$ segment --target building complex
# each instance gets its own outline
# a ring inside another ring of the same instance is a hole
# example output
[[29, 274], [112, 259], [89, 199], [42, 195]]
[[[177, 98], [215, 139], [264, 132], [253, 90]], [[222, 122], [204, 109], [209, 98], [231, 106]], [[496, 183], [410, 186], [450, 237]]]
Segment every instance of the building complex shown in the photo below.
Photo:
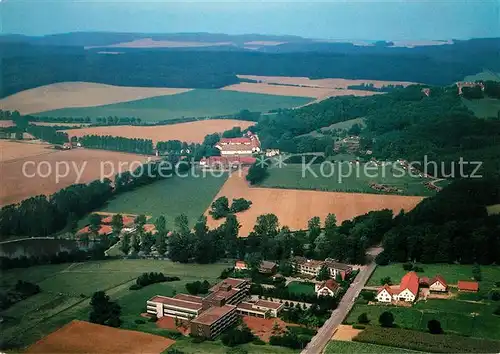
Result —
[[295, 268], [295, 271], [299, 273], [313, 276], [317, 276], [323, 267], [327, 267], [332, 278], [336, 279], [339, 274], [342, 278], [344, 281], [348, 275], [352, 273], [352, 267], [349, 265], [337, 262], [329, 258], [324, 261], [312, 260], [307, 259], [304, 257], [297, 256], [293, 258], [292, 262]]

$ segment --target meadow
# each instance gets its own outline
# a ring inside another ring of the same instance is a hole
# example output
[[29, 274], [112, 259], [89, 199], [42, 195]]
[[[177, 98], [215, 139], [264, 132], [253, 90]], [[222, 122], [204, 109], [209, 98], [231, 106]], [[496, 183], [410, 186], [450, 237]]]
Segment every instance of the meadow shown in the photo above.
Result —
[[364, 353], [369, 354], [404, 353], [420, 353], [420, 352], [404, 349], [392, 347], [373, 344], [349, 341], [345, 341], [331, 340], [328, 344], [324, 352], [326, 354], [336, 353], [353, 354]]
[[429, 196], [436, 193], [426, 188], [423, 183], [425, 179], [417, 177], [412, 177], [406, 174], [402, 177], [398, 177], [399, 171], [392, 172], [392, 166], [367, 166], [365, 171], [366, 164], [352, 165], [347, 162], [335, 162], [333, 166], [327, 165], [323, 168], [323, 172], [320, 164], [309, 165], [310, 170], [301, 164], [289, 164], [280, 168], [268, 168], [269, 176], [259, 183], [259, 187], [274, 188], [299, 189], [345, 192], [372, 193], [381, 194], [384, 192], [379, 192], [370, 187], [371, 182], [388, 185], [402, 190], [402, 193], [391, 193], [397, 195], [424, 196]]
[[[98, 211], [117, 213], [145, 214], [153, 217], [153, 221], [160, 215], [165, 216], [168, 228], [172, 228], [174, 224], [174, 219], [181, 214], [185, 214], [188, 218], [192, 226], [209, 206], [215, 196], [227, 179], [227, 174], [218, 177], [208, 174], [204, 177], [195, 178], [194, 174], [191, 174], [185, 178], [177, 176], [157, 181], [154, 183], [120, 194], [110, 201], [104, 208]], [[196, 170], [197, 174], [202, 172]]]
[[[104, 290], [123, 307], [122, 316], [125, 328], [131, 327], [133, 323], [145, 309], [145, 300], [156, 294], [171, 295], [175, 292], [186, 292], [184, 284], [200, 279], [215, 283], [222, 270], [230, 266], [229, 262], [206, 265], [188, 264], [180, 264], [167, 261], [145, 260], [108, 260], [73, 264], [50, 265], [10, 270], [2, 272], [2, 285], [5, 286], [19, 280], [35, 282], [40, 285], [42, 292], [16, 304], [0, 313], [4, 320], [0, 327], [2, 334], [2, 344], [24, 347], [75, 319], [87, 320], [89, 312], [89, 297], [95, 291]], [[133, 292], [128, 288], [141, 273], [150, 271], [162, 272], [166, 275], [180, 277], [181, 281], [152, 285]]]
[[472, 111], [477, 117], [482, 118], [499, 118], [498, 113], [500, 110], [500, 99], [496, 99], [487, 97], [485, 98], [472, 100], [462, 99], [462, 101], [466, 107]]
[[312, 294], [315, 292], [314, 289], [314, 285], [313, 283], [309, 283], [293, 281], [288, 284], [288, 289], [291, 293], [300, 294]]
[[92, 118], [113, 116], [122, 117], [133, 117], [140, 118], [144, 122], [155, 122], [186, 117], [206, 117], [235, 114], [246, 108], [251, 111], [264, 112], [279, 108], [292, 108], [309, 103], [312, 99], [301, 97], [269, 95], [256, 93], [251, 93], [221, 90], [199, 89], [173, 95], [161, 96], [138, 100], [94, 107], [66, 108], [41, 112], [35, 115], [39, 116], [62, 117], [88, 117]]

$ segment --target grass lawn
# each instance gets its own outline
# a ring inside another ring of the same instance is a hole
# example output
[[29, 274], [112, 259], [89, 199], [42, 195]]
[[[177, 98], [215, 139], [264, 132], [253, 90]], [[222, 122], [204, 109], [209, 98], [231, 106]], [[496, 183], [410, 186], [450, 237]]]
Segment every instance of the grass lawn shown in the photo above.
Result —
[[153, 183], [119, 195], [113, 199], [100, 211], [118, 213], [145, 214], [153, 217], [152, 222], [160, 215], [164, 215], [167, 222], [167, 228], [173, 229], [174, 225], [174, 218], [184, 213], [188, 218], [192, 226], [209, 206], [213, 199], [227, 179], [227, 173], [220, 177], [215, 177], [208, 174], [204, 177], [196, 177], [193, 175], [183, 178], [175, 176], [175, 177], [158, 181]]
[[288, 284], [288, 288], [290, 292], [298, 294], [300, 293], [305, 294], [312, 294], [315, 292], [314, 289], [314, 284], [312, 283], [301, 282], [295, 281], [293, 281]]
[[[80, 297], [81, 292], [89, 296], [94, 292], [100, 290], [105, 290], [108, 295], [122, 306], [122, 317], [126, 325], [137, 319], [141, 312], [145, 312], [145, 301], [155, 294], [172, 295], [174, 291], [178, 293], [185, 292], [185, 283], [201, 279], [214, 283], [222, 270], [230, 266], [229, 262], [205, 265], [173, 263], [169, 261], [151, 260], [109, 260], [71, 264], [39, 266], [22, 269], [15, 269], [2, 272], [2, 281], [11, 284], [19, 279], [37, 282], [42, 289], [41, 293], [20, 302], [0, 313], [6, 319], [0, 326], [2, 333], [2, 341], [11, 343], [18, 347], [25, 347], [74, 319], [88, 320], [89, 310], [89, 298]], [[134, 291], [128, 289], [136, 277], [143, 273], [152, 271], [162, 272], [166, 275], [181, 277], [181, 281], [156, 284]], [[148, 323], [150, 333], [154, 327]], [[149, 331], [145, 326], [144, 330]]]
[[476, 116], [480, 118], [491, 118], [489, 117], [498, 118], [498, 112], [500, 109], [500, 100], [487, 97], [488, 98], [470, 100], [462, 99], [462, 102], [472, 111], [473, 111]]
[[251, 111], [262, 112], [280, 108], [291, 108], [303, 105], [313, 100], [313, 98], [281, 96], [211, 89], [199, 89], [174, 95], [161, 96], [133, 101], [93, 107], [75, 108], [65, 108], [37, 113], [38, 116], [65, 117], [88, 117], [92, 118], [113, 116], [124, 117], [134, 117], [141, 118], [143, 122], [154, 122], [186, 117], [204, 117], [235, 114], [246, 108]]
[[[230, 348], [223, 345], [221, 341], [205, 341], [201, 343], [193, 343], [191, 338], [182, 338], [169, 348], [177, 349], [183, 353], [190, 354], [210, 353], [211, 354], [226, 354]], [[283, 347], [267, 345], [244, 344], [236, 347], [240, 348], [250, 354], [284, 354], [299, 353], [301, 350], [295, 350]]]
[[331, 340], [325, 349], [324, 353], [326, 354], [335, 353], [356, 354], [360, 353], [373, 354], [381, 353], [379, 354], [394, 353], [420, 353], [420, 352], [404, 349], [373, 344], [357, 342], [349, 341], [343, 341]]
[[399, 171], [391, 172], [391, 166], [380, 167], [370, 166], [365, 171], [363, 163], [358, 166], [347, 163], [348, 162], [333, 163], [333, 170], [331, 165], [325, 165], [322, 174], [320, 164], [310, 165], [312, 172], [308, 170], [303, 171], [304, 167], [300, 164], [290, 164], [281, 168], [276, 167], [268, 169], [269, 175], [259, 186], [273, 188], [306, 189], [328, 191], [370, 193], [380, 193], [370, 187], [368, 183], [373, 182], [385, 184], [404, 190], [402, 193], [393, 193], [396, 194], [422, 196], [434, 195], [436, 193], [429, 190], [423, 185], [424, 179], [416, 177], [416, 178], [406, 175], [399, 177]]
[[488, 216], [489, 215], [495, 215], [500, 214], [500, 204], [495, 204], [497, 205], [492, 205], [487, 207]]
[[[420, 265], [425, 271], [417, 274], [420, 276], [426, 276], [430, 278], [438, 274], [442, 275], [448, 284], [457, 284], [458, 280], [472, 280], [472, 265], [437, 264], [422, 264]], [[396, 263], [386, 266], [378, 266], [366, 285], [379, 286], [380, 284], [380, 279], [384, 277], [390, 277], [394, 284], [398, 284], [400, 280], [406, 272], [403, 268], [401, 263]], [[489, 291], [494, 285], [496, 281], [500, 281], [500, 266], [480, 266], [483, 280], [480, 283], [480, 292]]]

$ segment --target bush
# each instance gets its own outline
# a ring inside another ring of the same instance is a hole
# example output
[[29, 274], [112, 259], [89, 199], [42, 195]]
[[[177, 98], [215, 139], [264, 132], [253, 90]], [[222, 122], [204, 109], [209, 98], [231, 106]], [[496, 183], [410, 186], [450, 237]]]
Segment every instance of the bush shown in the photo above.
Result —
[[180, 338], [184, 336], [179, 332], [172, 330], [162, 330], [162, 335], [171, 339], [175, 340]]
[[181, 279], [180, 278], [176, 276], [172, 277], [165, 276], [163, 273], [159, 272], [151, 272], [149, 273], [144, 273], [141, 275], [136, 279], [136, 283], [129, 287], [130, 290], [138, 290], [148, 285], [156, 283], [165, 282], [177, 281]]
[[393, 327], [394, 325], [394, 317], [392, 313], [388, 311], [386, 311], [382, 313], [379, 318], [379, 322], [382, 327]]
[[498, 307], [497, 308], [493, 313], [495, 315], [500, 316], [500, 306]]
[[193, 337], [192, 339], [192, 343], [196, 343], [195, 344], [204, 342], [206, 339], [203, 337]]
[[413, 272], [414, 271], [418, 273], [420, 273], [424, 272], [424, 269], [423, 268], [418, 266], [414, 266], [413, 268]]
[[380, 284], [383, 285], [392, 285], [392, 281], [390, 277], [384, 277], [380, 279]]
[[249, 209], [252, 203], [252, 202], [243, 198], [239, 198], [237, 199], [233, 199], [232, 204], [230, 210], [230, 212], [235, 213], [243, 211]]
[[154, 322], [152, 323], [157, 322], [158, 318], [155, 316], [151, 317], [147, 320], [150, 322]]
[[246, 325], [241, 325], [241, 329], [233, 328], [227, 331], [221, 335], [221, 340], [224, 345], [231, 347], [242, 344], [248, 343], [254, 340], [255, 338], [251, 331]]
[[252, 341], [252, 344], [259, 345], [266, 345], [266, 342], [265, 342], [259, 338], [258, 337], [256, 338]]
[[376, 293], [372, 291], [362, 290], [360, 294], [363, 298], [364, 300], [369, 301], [374, 301], [376, 297]]
[[203, 294], [207, 294], [209, 290], [210, 286], [210, 284], [206, 280], [202, 282], [198, 281], [197, 281], [189, 283], [186, 283], [185, 287], [189, 294], [194, 295]]
[[490, 293], [489, 298], [493, 301], [500, 301], [500, 291], [496, 290], [492, 290]]
[[140, 319], [136, 319], [134, 322], [137, 324], [145, 324], [146, 323], [145, 320]]
[[363, 324], [368, 324], [370, 321], [367, 314], [365, 313], [363, 313], [358, 316], [358, 323]]
[[352, 325], [352, 328], [355, 329], [364, 329], [367, 327], [364, 325], [359, 324], [356, 324]]
[[443, 332], [440, 322], [437, 320], [433, 319], [433, 320], [428, 321], [427, 327], [430, 333], [433, 334], [442, 334]]
[[267, 166], [263, 166], [263, 164], [259, 163], [255, 163], [249, 168], [248, 173], [246, 177], [247, 181], [252, 185], [256, 184], [260, 182], [265, 179], [268, 175]]
[[375, 261], [378, 264], [376, 265], [384, 266], [388, 265], [390, 263], [390, 259], [389, 255], [386, 251], [382, 251], [381, 253], [376, 256]]

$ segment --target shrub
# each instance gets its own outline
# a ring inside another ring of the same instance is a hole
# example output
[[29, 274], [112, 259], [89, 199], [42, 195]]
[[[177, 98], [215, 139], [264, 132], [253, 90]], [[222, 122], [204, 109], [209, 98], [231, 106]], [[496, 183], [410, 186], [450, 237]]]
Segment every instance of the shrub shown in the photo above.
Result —
[[196, 343], [195, 344], [204, 342], [205, 340], [205, 338], [203, 337], [193, 337], [192, 339], [192, 343]]
[[252, 344], [259, 345], [266, 345], [266, 342], [265, 342], [259, 338], [258, 337], [256, 338], [252, 341]]
[[375, 292], [371, 291], [362, 290], [360, 295], [362, 296], [364, 300], [369, 301], [374, 301], [376, 296]]
[[202, 282], [198, 281], [197, 281], [189, 283], [186, 283], [185, 287], [189, 294], [194, 295], [203, 294], [207, 294], [210, 287], [210, 284], [206, 280]]
[[390, 277], [384, 277], [380, 279], [381, 286], [382, 285], [392, 285], [392, 281]]
[[162, 333], [164, 336], [174, 340], [178, 339], [184, 336], [179, 332], [172, 330], [163, 330]]
[[498, 307], [497, 308], [493, 313], [495, 315], [500, 316], [500, 306]]
[[157, 322], [158, 318], [155, 316], [151, 317], [147, 320], [150, 322]]
[[382, 313], [379, 318], [379, 322], [382, 327], [393, 327], [394, 323], [394, 317], [392, 313], [388, 311], [386, 311]]
[[359, 324], [356, 324], [352, 325], [352, 328], [355, 329], [364, 329], [367, 327], [364, 325]]
[[420, 273], [424, 272], [424, 269], [422, 267], [416, 266], [414, 268], [413, 266], [413, 271]]
[[387, 252], [383, 251], [381, 253], [376, 256], [375, 261], [378, 264], [376, 265], [384, 266], [388, 265], [390, 262], [389, 254]]
[[140, 319], [136, 319], [134, 322], [137, 324], [145, 324], [146, 323], [145, 320]]
[[440, 322], [437, 320], [433, 319], [433, 320], [428, 321], [427, 327], [430, 333], [433, 334], [442, 334], [443, 332]]
[[365, 313], [363, 313], [358, 316], [358, 323], [363, 324], [368, 324], [370, 321], [367, 314]]
[[493, 290], [491, 291], [489, 296], [492, 301], [500, 301], [500, 291], [496, 290]]

